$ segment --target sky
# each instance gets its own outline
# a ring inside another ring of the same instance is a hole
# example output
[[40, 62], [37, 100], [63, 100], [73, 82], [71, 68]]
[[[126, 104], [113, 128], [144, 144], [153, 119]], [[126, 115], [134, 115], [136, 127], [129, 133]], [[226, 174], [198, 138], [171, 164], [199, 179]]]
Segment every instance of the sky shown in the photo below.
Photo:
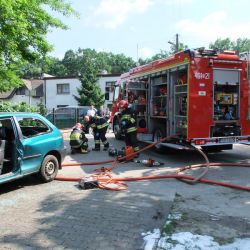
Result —
[[99, 51], [111, 52], [115, 54], [123, 54], [126, 56], [131, 57], [136, 61], [139, 57], [144, 59], [154, 55], [162, 50], [170, 50], [170, 45], [169, 41], [175, 43], [176, 34], [178, 34], [180, 42], [186, 45], [191, 49], [202, 47], [208, 48], [209, 44], [219, 38], [224, 39], [228, 37], [234, 41], [238, 38], [246, 38], [250, 39], [250, 5], [249, 0], [160, 0], [72, 0], [68, 3], [80, 14], [80, 18], [72, 17], [64, 17], [58, 16], [69, 28], [68, 30], [54, 29], [47, 36], [48, 41], [54, 46], [54, 51], [49, 55], [62, 59], [66, 51], [71, 49], [75, 51], [79, 48], [85, 49], [90, 48]]

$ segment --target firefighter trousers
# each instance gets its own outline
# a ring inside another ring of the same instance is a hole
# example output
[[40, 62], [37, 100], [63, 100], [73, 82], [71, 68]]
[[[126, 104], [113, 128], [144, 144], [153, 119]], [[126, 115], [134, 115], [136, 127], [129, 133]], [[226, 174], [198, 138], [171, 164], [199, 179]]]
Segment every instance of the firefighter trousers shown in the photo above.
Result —
[[105, 127], [99, 130], [94, 131], [94, 137], [95, 145], [95, 149], [100, 149], [100, 142], [101, 140], [103, 144], [105, 149], [108, 149], [109, 147], [109, 142], [107, 140], [106, 136], [107, 128], [109, 127]]
[[139, 144], [137, 138], [137, 131], [131, 131], [133, 132], [125, 133], [125, 140], [126, 146], [132, 146], [132, 147], [134, 151], [135, 152], [139, 151]]

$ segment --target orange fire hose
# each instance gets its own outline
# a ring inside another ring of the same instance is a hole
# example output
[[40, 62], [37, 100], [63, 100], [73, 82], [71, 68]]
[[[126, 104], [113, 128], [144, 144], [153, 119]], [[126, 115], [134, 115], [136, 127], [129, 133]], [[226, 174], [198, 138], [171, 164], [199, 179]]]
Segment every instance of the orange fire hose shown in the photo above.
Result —
[[[113, 184], [118, 183], [130, 181], [150, 180], [157, 179], [168, 179], [173, 178], [177, 179], [182, 180], [194, 181], [196, 178], [192, 176], [186, 175], [179, 175], [178, 173], [182, 172], [188, 169], [192, 169], [207, 166], [204, 164], [199, 164], [195, 165], [192, 165], [186, 166], [177, 170], [177, 174], [165, 175], [152, 176], [136, 177], [114, 178], [112, 178], [109, 174], [105, 176], [105, 171], [101, 176], [100, 174], [99, 178], [97, 174], [98, 185], [100, 183], [99, 187], [104, 189], [115, 190], [124, 190], [124, 184], [122, 188], [117, 188], [108, 187], [108, 184], [113, 183]], [[199, 182], [204, 183], [222, 186], [246, 191], [250, 191], [250, 187], [218, 181], [201, 178], [200, 177]], [[217, 166], [221, 166], [226, 167], [224, 166], [245, 167], [250, 167], [250, 164], [218, 163], [210, 163], [209, 167]], [[79, 181], [84, 177], [64, 177], [60, 176], [62, 177], [56, 177], [57, 180], [64, 181]]]
[[[112, 166], [108, 168], [103, 167], [94, 171], [97, 172], [91, 176], [97, 179], [98, 185], [99, 188], [111, 190], [123, 190], [127, 189], [127, 185], [123, 182], [132, 181], [148, 180], [157, 179], [168, 179], [173, 178], [189, 183], [193, 184], [199, 182], [223, 186], [242, 190], [246, 191], [250, 191], [250, 187], [218, 181], [206, 179], [203, 178], [209, 170], [209, 167], [219, 166], [223, 167], [227, 166], [242, 167], [250, 167], [250, 164], [221, 163], [210, 163], [205, 153], [199, 149], [194, 147], [192, 148], [199, 152], [204, 158], [206, 163], [186, 166], [178, 169], [175, 174], [169, 175], [150, 176], [138, 177], [113, 178], [111, 174], [111, 170], [128, 157], [133, 156], [146, 150], [164, 141], [171, 139], [174, 136], [170, 137], [166, 137], [145, 147], [139, 151], [123, 157], [118, 158], [120, 159], [93, 162], [65, 163], [61, 165], [64, 167], [74, 166], [91, 165], [97, 165], [109, 163], [112, 163]], [[195, 177], [188, 175], [180, 175], [180, 173], [186, 170], [191, 169], [199, 168], [201, 167], [205, 167], [205, 169], [199, 176]], [[54, 179], [62, 181], [79, 181], [84, 177], [68, 177], [58, 176]]]
[[[112, 177], [111, 172], [112, 169], [123, 160], [126, 160], [127, 155], [118, 159], [120, 160], [109, 160], [97, 162], [88, 162], [70, 163], [66, 163], [61, 166], [66, 167], [70, 166], [93, 165], [97, 165], [101, 164], [112, 163], [112, 167], [108, 168], [103, 167], [96, 170], [96, 174], [91, 175], [96, 178], [98, 182], [98, 187], [103, 189], [114, 190], [123, 190], [127, 189], [127, 185], [123, 182], [132, 181], [146, 180], [159, 179], [167, 179], [174, 178], [192, 184], [198, 182], [223, 186], [242, 190], [246, 191], [250, 191], [250, 187], [244, 186], [212, 180], [206, 179], [203, 178], [208, 171], [209, 167], [220, 166], [250, 167], [250, 164], [221, 163], [210, 163], [207, 157], [204, 152], [199, 149], [195, 148], [204, 158], [206, 163], [186, 166], [178, 169], [176, 174], [168, 175], [150, 176], [140, 177], [114, 178]], [[201, 167], [205, 167], [205, 169], [199, 176], [195, 177], [187, 175], [180, 175], [180, 173], [186, 170], [191, 169], [199, 168]], [[166, 137], [145, 147], [139, 151], [129, 155], [129, 156], [133, 156], [150, 148], [166, 140], [170, 139], [170, 137]], [[68, 177], [58, 176], [55, 180], [68, 181], [79, 181], [84, 177]]]

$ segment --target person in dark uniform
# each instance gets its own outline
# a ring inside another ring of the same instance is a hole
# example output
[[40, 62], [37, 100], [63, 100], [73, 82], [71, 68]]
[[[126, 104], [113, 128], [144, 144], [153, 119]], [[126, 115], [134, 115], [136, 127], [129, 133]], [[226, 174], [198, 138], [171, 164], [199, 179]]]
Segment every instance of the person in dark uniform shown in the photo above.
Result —
[[87, 114], [84, 118], [84, 122], [90, 124], [88, 125], [92, 128], [94, 137], [95, 144], [95, 148], [91, 149], [95, 151], [100, 151], [100, 142], [101, 140], [104, 146], [104, 151], [108, 150], [109, 146], [109, 142], [107, 140], [106, 135], [107, 129], [109, 125], [105, 118], [98, 116], [87, 116]]
[[88, 153], [88, 140], [86, 137], [84, 132], [83, 131], [83, 127], [81, 123], [76, 123], [76, 124], [73, 129], [70, 135], [70, 139], [71, 153], [73, 154], [77, 152], [82, 153]]
[[[119, 103], [119, 108], [121, 111], [121, 118], [120, 123], [122, 131], [123, 130], [125, 134], [125, 140], [126, 146], [132, 146], [132, 147], [135, 153], [136, 152], [140, 150], [137, 138], [137, 137], [136, 116], [132, 109], [128, 107], [128, 102], [125, 100], [121, 100]], [[140, 155], [138, 154], [134, 157], [138, 157]]]

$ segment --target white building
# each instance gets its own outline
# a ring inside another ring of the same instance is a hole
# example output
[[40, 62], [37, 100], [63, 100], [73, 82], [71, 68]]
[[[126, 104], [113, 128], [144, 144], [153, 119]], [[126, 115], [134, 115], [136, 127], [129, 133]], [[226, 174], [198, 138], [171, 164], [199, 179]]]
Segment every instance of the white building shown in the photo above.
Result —
[[34, 80], [34, 79], [30, 80], [23, 80], [23, 86], [4, 92], [0, 92], [0, 100], [3, 101], [9, 101], [13, 103], [25, 102], [26, 103], [32, 106], [37, 106], [40, 102], [44, 103], [43, 95], [44, 97], [43, 88], [43, 80], [39, 79]]
[[[43, 79], [23, 80], [24, 85], [18, 88], [12, 89], [12, 90], [0, 93], [0, 101], [9, 101], [13, 103], [24, 102], [33, 106], [37, 106], [37, 104], [41, 102], [45, 105], [48, 110], [52, 110], [53, 108], [69, 106], [79, 106], [74, 96], [79, 96], [77, 89], [81, 87], [81, 82], [75, 77], [56, 77], [44, 74]], [[105, 94], [105, 100], [104, 107], [108, 107], [111, 108], [113, 95], [113, 87], [115, 83], [119, 78], [120, 74], [100, 74], [98, 81], [102, 93]]]
[[[59, 107], [72, 106], [77, 106], [78, 104], [74, 96], [79, 96], [77, 89], [81, 87], [81, 82], [77, 78], [73, 77], [44, 77], [44, 101], [45, 105], [48, 110]], [[104, 107], [111, 107], [112, 103], [112, 99], [113, 95], [112, 94], [113, 86], [118, 79], [121, 74], [100, 74], [98, 82], [102, 93], [105, 94], [105, 102]]]

